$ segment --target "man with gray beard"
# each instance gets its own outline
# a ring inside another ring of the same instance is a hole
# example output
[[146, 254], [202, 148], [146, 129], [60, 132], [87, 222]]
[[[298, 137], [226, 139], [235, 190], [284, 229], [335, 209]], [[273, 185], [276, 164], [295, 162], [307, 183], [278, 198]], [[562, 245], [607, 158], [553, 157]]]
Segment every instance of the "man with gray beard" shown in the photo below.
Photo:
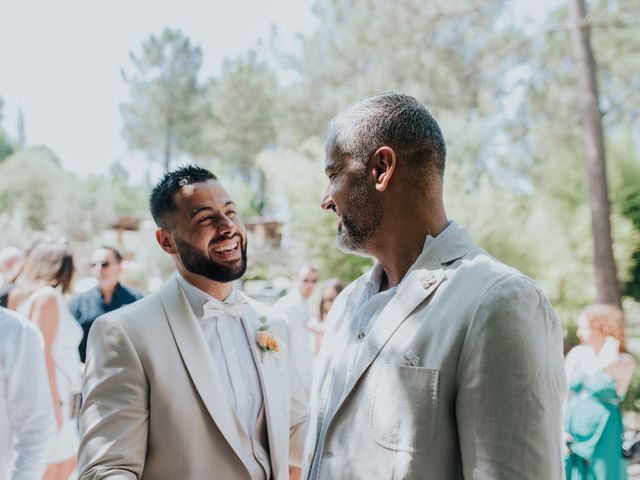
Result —
[[447, 218], [442, 197], [446, 147], [437, 121], [421, 103], [408, 95], [386, 93], [362, 100], [334, 118], [329, 127], [325, 166], [329, 183], [321, 206], [337, 215], [337, 244], [343, 250], [376, 259], [376, 266], [341, 292], [331, 307], [314, 377], [303, 479], [399, 479], [556, 480], [562, 478], [561, 441], [562, 405], [565, 389], [560, 325], [540, 287], [517, 271], [497, 261], [472, 242], [468, 233]]

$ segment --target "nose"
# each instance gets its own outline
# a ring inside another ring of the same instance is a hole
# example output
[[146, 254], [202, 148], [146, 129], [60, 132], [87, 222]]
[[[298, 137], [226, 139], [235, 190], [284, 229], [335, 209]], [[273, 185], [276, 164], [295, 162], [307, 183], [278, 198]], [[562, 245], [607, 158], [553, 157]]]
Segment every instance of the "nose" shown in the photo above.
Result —
[[237, 226], [228, 216], [224, 216], [220, 223], [218, 228], [220, 233], [221, 234], [228, 237], [232, 237], [237, 231]]
[[324, 195], [321, 202], [321, 208], [325, 210], [331, 210], [336, 211], [336, 207], [334, 202], [332, 198], [329, 193], [330, 185], [328, 185]]

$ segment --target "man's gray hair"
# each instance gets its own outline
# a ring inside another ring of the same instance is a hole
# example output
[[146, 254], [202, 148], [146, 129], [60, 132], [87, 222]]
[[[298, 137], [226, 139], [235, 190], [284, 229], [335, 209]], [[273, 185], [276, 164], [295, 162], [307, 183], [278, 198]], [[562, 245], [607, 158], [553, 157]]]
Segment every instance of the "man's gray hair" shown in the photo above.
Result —
[[423, 175], [427, 172], [434, 172], [442, 179], [445, 169], [446, 145], [438, 123], [425, 106], [413, 97], [404, 94], [389, 92], [365, 98], [340, 113], [330, 122], [327, 137], [327, 144], [333, 148], [337, 154], [359, 159], [365, 164], [376, 150], [383, 146], [389, 146], [395, 151], [398, 158]]

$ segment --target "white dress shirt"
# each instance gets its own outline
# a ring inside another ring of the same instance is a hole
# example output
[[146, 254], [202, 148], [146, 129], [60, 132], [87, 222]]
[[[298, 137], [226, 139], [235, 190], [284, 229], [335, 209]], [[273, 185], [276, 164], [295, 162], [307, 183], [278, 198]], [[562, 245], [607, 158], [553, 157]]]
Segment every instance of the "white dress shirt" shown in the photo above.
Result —
[[43, 340], [38, 327], [14, 312], [0, 308], [0, 480], [40, 480], [46, 467], [46, 457], [50, 442], [56, 432], [56, 426], [43, 349]]
[[178, 274], [177, 278], [198, 321], [210, 350], [226, 394], [227, 400], [238, 416], [248, 435], [252, 435], [262, 406], [263, 396], [258, 374], [247, 335], [243, 324], [244, 318], [240, 318], [238, 314], [226, 312], [216, 316], [210, 313], [205, 314], [205, 303], [223, 310], [225, 306], [236, 305], [239, 299], [235, 287], [223, 303], [191, 284]]

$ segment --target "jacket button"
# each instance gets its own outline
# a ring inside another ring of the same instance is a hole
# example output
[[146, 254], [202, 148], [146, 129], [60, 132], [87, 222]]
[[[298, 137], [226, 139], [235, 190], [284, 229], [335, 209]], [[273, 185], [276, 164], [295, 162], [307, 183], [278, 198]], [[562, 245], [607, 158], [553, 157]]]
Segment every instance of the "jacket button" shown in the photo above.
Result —
[[357, 336], [358, 341], [359, 340], [363, 340], [365, 336], [365, 333], [364, 332], [360, 332]]

